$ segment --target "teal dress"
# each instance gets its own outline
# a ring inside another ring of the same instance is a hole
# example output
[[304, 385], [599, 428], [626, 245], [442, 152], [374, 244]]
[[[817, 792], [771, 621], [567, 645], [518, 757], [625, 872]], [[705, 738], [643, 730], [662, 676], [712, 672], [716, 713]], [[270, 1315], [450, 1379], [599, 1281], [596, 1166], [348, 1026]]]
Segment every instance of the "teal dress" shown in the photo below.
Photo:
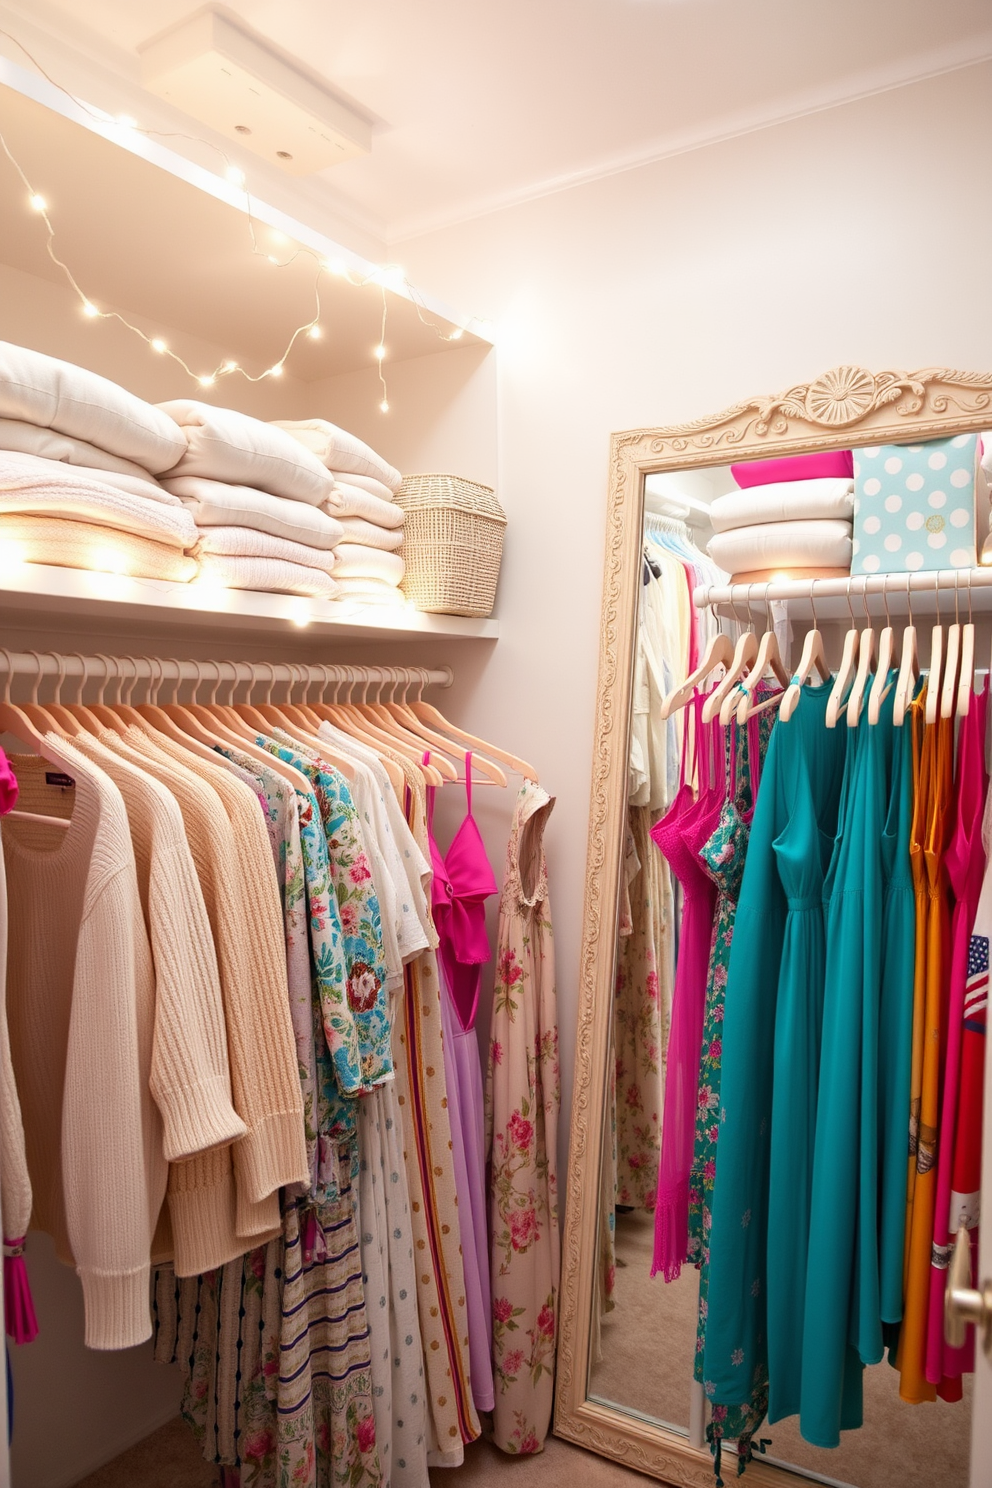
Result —
[[839, 1445], [840, 1431], [862, 1425], [862, 1364], [881, 1360], [883, 1349], [879, 1297], [878, 1232], [879, 1131], [878, 1112], [879, 1024], [883, 962], [883, 922], [885, 891], [882, 842], [889, 806], [889, 779], [893, 740], [891, 691], [874, 728], [865, 718], [850, 732], [847, 779], [825, 914], [827, 938], [824, 1003], [802, 1349], [800, 1429], [805, 1439], [824, 1448]]
[[726, 993], [722, 1066], [719, 1152], [713, 1198], [708, 1309], [703, 1378], [708, 1399], [721, 1406], [744, 1405], [768, 1370], [771, 1389], [770, 1420], [797, 1410], [803, 1315], [825, 957], [823, 889], [834, 843], [849, 730], [825, 728], [825, 711], [832, 684], [804, 687], [794, 715], [773, 729], [752, 826], [734, 930]]

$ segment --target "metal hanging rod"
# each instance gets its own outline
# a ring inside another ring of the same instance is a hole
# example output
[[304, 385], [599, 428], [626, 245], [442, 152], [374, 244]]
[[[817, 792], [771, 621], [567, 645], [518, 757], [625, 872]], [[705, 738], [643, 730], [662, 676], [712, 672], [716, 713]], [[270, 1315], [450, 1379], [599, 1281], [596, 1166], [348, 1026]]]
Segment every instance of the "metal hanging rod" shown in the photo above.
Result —
[[147, 681], [161, 685], [186, 681], [204, 683], [218, 682], [223, 686], [290, 684], [295, 687], [350, 683], [360, 686], [448, 687], [454, 678], [450, 667], [433, 668], [361, 665], [249, 662], [229, 660], [179, 660], [170, 658], [87, 656], [46, 652], [9, 652], [0, 647], [0, 675], [83, 679], [84, 684], [89, 680]]
[[992, 591], [992, 566], [969, 569], [937, 570], [869, 575], [865, 574], [833, 579], [775, 579], [767, 582], [696, 586], [693, 597], [695, 607], [738, 606], [744, 608], [776, 601], [812, 601], [819, 606], [820, 600], [843, 599], [860, 600], [877, 596], [891, 601], [901, 596], [935, 596], [941, 593], [964, 595]]

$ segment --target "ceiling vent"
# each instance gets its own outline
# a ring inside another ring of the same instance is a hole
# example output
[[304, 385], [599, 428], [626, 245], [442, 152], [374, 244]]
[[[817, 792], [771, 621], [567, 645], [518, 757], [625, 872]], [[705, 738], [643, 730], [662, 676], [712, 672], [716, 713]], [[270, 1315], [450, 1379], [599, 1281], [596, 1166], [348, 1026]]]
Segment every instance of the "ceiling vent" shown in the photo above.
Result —
[[295, 176], [307, 175], [371, 151], [372, 125], [267, 49], [265, 45], [213, 11], [200, 12], [140, 47], [143, 86], [187, 113]]

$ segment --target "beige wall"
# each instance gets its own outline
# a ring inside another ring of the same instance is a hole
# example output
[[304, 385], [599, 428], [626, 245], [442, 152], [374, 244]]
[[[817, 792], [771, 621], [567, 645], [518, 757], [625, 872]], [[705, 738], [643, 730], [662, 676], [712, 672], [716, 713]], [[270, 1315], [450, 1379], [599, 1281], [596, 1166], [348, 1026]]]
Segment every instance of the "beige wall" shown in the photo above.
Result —
[[[405, 467], [453, 469], [491, 481], [498, 441], [500, 496], [510, 516], [499, 602], [499, 644], [410, 643], [390, 651], [398, 659], [447, 660], [456, 668], [456, 686], [442, 704], [456, 717], [532, 760], [559, 801], [549, 831], [566, 1113], [572, 1074], [609, 437], [611, 430], [695, 417], [756, 391], [772, 391], [845, 359], [880, 367], [992, 367], [992, 303], [988, 288], [988, 244], [992, 239], [992, 67], [955, 74], [592, 184], [395, 247], [412, 280], [501, 326], [497, 357], [464, 351], [390, 369], [392, 415], [380, 422], [373, 388], [358, 378], [305, 387], [284, 384], [258, 404], [252, 391], [231, 383], [231, 400], [252, 413], [331, 413]], [[151, 1365], [146, 1350], [104, 1359], [83, 1352], [68, 1275], [37, 1259], [44, 1337], [16, 1359], [14, 1488], [61, 1488], [175, 1410], [175, 1379]], [[78, 360], [155, 400], [187, 390], [123, 332], [76, 322], [60, 288], [0, 269], [0, 336]], [[497, 868], [505, 847], [508, 801], [494, 790], [478, 807]], [[59, 1445], [39, 1458], [31, 1446], [51, 1433], [53, 1384], [59, 1403]], [[442, 804], [442, 830], [460, 806], [451, 798]], [[493, 424], [492, 379], [498, 375], [498, 428]], [[222, 349], [192, 346], [215, 361]]]
[[411, 279], [497, 324], [500, 425], [500, 496], [511, 518], [499, 602], [501, 638], [462, 708], [470, 723], [532, 759], [558, 802], [549, 833], [566, 1112], [572, 1075], [610, 431], [695, 418], [753, 393], [775, 391], [845, 360], [877, 368], [992, 368], [989, 250], [992, 232], [992, 67], [983, 65], [603, 180], [395, 247]]

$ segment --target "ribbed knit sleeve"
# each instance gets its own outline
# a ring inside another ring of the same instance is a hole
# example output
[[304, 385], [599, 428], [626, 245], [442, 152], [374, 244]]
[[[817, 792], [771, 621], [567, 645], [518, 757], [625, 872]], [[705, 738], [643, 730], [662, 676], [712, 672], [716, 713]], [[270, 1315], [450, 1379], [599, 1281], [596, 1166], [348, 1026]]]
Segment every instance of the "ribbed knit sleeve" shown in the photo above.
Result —
[[[90, 858], [76, 948], [62, 1104], [62, 1172], [67, 1234], [84, 1290], [86, 1346], [99, 1350], [132, 1347], [151, 1336], [149, 1304], [150, 1243], [153, 1225], [165, 1193], [166, 1166], [161, 1156], [161, 1126], [146, 1094], [153, 997], [153, 972], [123, 800], [109, 779], [89, 765], [100, 796], [98, 825]], [[61, 766], [80, 773], [78, 752], [51, 747], [49, 752]]]
[[230, 1142], [244, 1135], [246, 1128], [232, 1104], [226, 1030], [217, 962], [209, 920], [184, 831], [180, 809], [165, 786], [95, 741], [80, 739], [76, 745], [111, 776], [124, 798], [136, 859], [143, 906], [153, 954], [155, 973], [155, 1028], [149, 1086], [163, 1118], [165, 1157], [171, 1162]]

